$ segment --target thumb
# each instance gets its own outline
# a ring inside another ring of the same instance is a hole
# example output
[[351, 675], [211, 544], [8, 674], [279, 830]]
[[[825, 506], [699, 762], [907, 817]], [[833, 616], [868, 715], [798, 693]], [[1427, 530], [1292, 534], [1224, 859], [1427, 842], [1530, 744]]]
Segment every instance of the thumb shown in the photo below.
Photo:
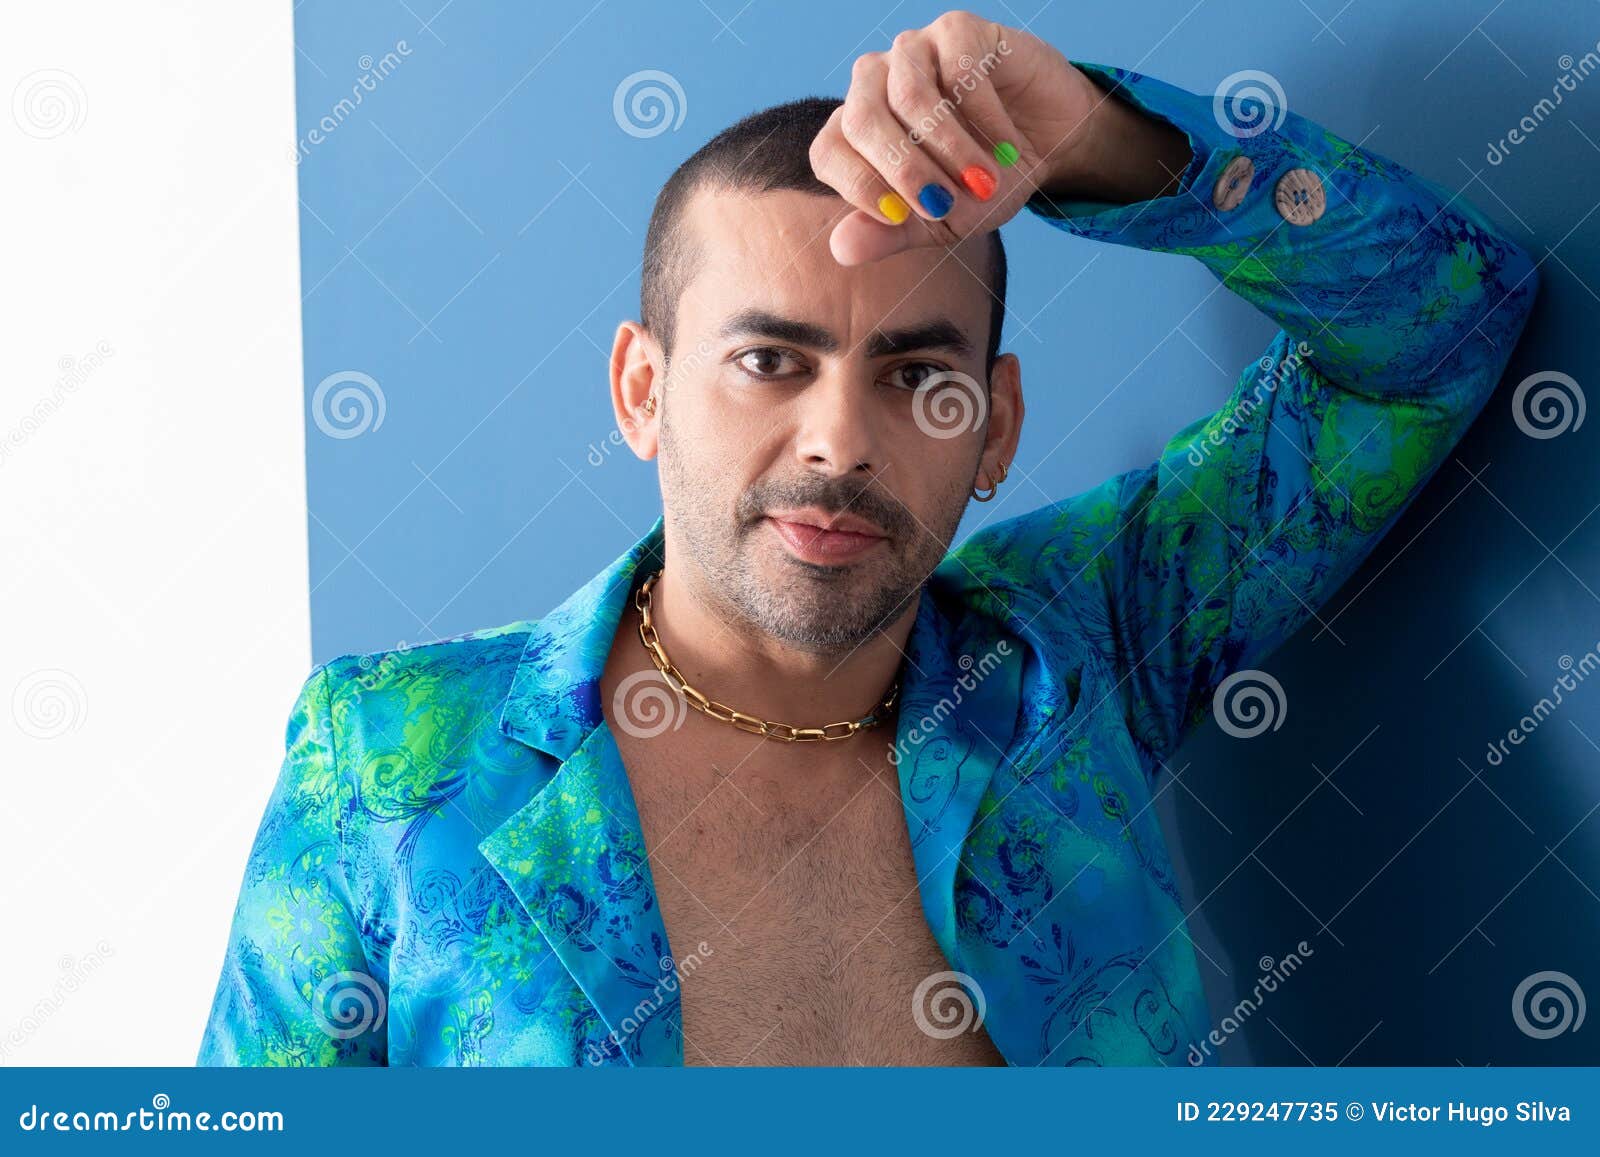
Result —
[[836, 223], [830, 237], [830, 250], [840, 264], [848, 266], [866, 264], [918, 246], [948, 244], [948, 240], [938, 236], [918, 218], [897, 226], [887, 224], [860, 210], [855, 210]]

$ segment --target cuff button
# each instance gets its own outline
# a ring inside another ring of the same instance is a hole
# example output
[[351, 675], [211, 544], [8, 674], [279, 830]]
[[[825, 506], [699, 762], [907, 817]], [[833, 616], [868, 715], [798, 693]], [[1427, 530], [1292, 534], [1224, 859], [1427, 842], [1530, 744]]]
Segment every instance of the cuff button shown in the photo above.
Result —
[[1326, 199], [1324, 186], [1319, 176], [1311, 169], [1297, 168], [1286, 172], [1275, 186], [1274, 201], [1278, 213], [1291, 225], [1306, 226], [1316, 221], [1325, 213]]
[[1243, 202], [1252, 184], [1255, 171], [1253, 163], [1249, 157], [1241, 154], [1228, 163], [1219, 176], [1214, 186], [1212, 198], [1214, 207], [1223, 212], [1233, 210]]

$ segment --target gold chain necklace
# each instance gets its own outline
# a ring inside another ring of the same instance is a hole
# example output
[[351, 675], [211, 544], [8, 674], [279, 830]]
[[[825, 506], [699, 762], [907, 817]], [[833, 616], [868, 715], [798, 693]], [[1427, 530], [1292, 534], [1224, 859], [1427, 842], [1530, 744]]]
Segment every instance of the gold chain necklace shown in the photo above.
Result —
[[659, 570], [645, 581], [635, 595], [635, 605], [640, 615], [639, 635], [656, 668], [683, 697], [689, 706], [712, 718], [747, 732], [783, 742], [809, 742], [847, 739], [859, 732], [879, 725], [893, 708], [899, 692], [898, 678], [871, 713], [857, 720], [833, 723], [817, 728], [799, 727], [765, 720], [742, 713], [708, 697], [688, 684], [666, 653], [652, 620], [651, 591], [663, 572]]

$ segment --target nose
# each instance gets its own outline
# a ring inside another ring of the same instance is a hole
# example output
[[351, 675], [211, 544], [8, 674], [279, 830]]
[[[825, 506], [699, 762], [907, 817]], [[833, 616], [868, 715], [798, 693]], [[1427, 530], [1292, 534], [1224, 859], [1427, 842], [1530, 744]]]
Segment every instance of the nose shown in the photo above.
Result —
[[874, 404], [874, 386], [846, 369], [839, 369], [820, 376], [805, 389], [797, 401], [800, 411], [794, 446], [797, 459], [808, 469], [833, 478], [859, 472], [876, 475], [886, 467]]

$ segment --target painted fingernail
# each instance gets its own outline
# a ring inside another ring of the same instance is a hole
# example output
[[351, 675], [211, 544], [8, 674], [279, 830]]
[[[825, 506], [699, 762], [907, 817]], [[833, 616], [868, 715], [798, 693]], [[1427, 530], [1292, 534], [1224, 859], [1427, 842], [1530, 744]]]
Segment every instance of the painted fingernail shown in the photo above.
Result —
[[930, 217], [938, 219], [946, 215], [953, 205], [953, 195], [940, 184], [930, 182], [922, 187], [918, 194], [919, 202]]
[[881, 195], [877, 202], [878, 210], [893, 224], [898, 225], [907, 220], [910, 214], [910, 209], [906, 202], [896, 193], [890, 192]]
[[1014, 166], [1019, 160], [1019, 153], [1015, 145], [1007, 141], [999, 141], [994, 145], [993, 152], [994, 157], [998, 164], [1004, 167]]
[[980, 166], [972, 165], [961, 171], [961, 180], [970, 192], [980, 201], [987, 201], [995, 192], [997, 185], [996, 177]]

